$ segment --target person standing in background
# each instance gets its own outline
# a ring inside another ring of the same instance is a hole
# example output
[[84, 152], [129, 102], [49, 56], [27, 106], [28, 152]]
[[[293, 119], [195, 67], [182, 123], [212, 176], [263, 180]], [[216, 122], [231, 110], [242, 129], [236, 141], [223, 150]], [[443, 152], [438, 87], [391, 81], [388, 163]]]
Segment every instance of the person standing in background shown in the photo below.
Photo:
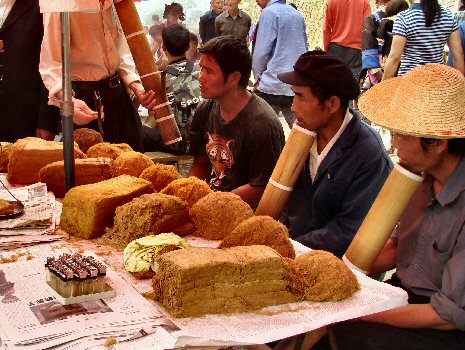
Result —
[[0, 126], [0, 141], [13, 142], [20, 138], [35, 136], [48, 140], [52, 140], [57, 132], [57, 128], [60, 118], [59, 109], [54, 106], [48, 106], [47, 101], [48, 92], [43, 83], [38, 70], [41, 40], [43, 36], [43, 24], [37, 0], [0, 0]]
[[288, 124], [291, 128], [295, 119], [291, 109], [294, 94], [289, 85], [282, 82], [276, 77], [278, 73], [291, 70], [300, 55], [308, 50], [306, 28], [303, 15], [291, 6], [287, 5], [285, 0], [256, 0], [257, 4], [263, 9], [259, 21], [259, 26], [255, 36], [256, 40], [253, 52], [253, 74], [256, 81], [254, 87], [255, 93], [266, 101], [277, 114], [282, 113]]
[[368, 0], [329, 0], [326, 6], [326, 13], [323, 31], [324, 51], [333, 54], [347, 64], [356, 78], [359, 76], [362, 66], [362, 56], [361, 52], [362, 42], [362, 34], [365, 18], [371, 14], [370, 4]]
[[202, 16], [200, 17], [199, 26], [199, 34], [201, 39], [201, 43], [204, 44], [212, 38], [216, 36], [215, 25], [215, 21], [218, 15], [220, 15], [223, 11], [223, 7], [224, 3], [223, 0], [211, 0], [211, 10], [207, 12]]
[[183, 11], [183, 7], [181, 4], [174, 2], [170, 3], [172, 4], [165, 4], [165, 9], [163, 14], [163, 18], [166, 20], [161, 24], [165, 27], [167, 27], [171, 25], [179, 23], [180, 25], [185, 19], [185, 15]]
[[186, 52], [186, 59], [194, 61], [198, 61], [199, 59], [199, 54], [198, 47], [199, 43], [197, 35], [191, 32], [190, 31], [189, 36], [190, 36], [189, 47], [187, 51]]
[[238, 6], [241, 0], [225, 0], [226, 10], [217, 17], [215, 21], [215, 30], [217, 36], [228, 35], [232, 35], [246, 42], [248, 41], [248, 34], [252, 23], [251, 18], [248, 14], [241, 10], [240, 10]]
[[163, 70], [162, 68], [166, 66], [167, 59], [165, 54], [162, 49], [162, 36], [161, 34], [164, 27], [162, 25], [158, 24], [159, 25], [154, 25], [149, 29], [149, 33], [153, 41], [153, 46], [152, 44], [151, 50], [159, 70]]
[[454, 67], [464, 74], [464, 54], [462, 49], [460, 32], [455, 18], [451, 11], [439, 4], [438, 0], [409, 0], [412, 4], [408, 10], [402, 12], [397, 16], [393, 26], [392, 32], [393, 36], [391, 50], [386, 62], [383, 80], [391, 78], [397, 75], [404, 75], [410, 70], [420, 65], [435, 63], [444, 63], [444, 48], [447, 43], [454, 60]]
[[[381, 22], [386, 16], [386, 5], [389, 0], [377, 0], [376, 3], [377, 8], [376, 12], [365, 18], [362, 34], [362, 72], [360, 75], [359, 80], [364, 79], [368, 75], [369, 83], [373, 85], [380, 81], [382, 77], [381, 60], [381, 56], [384, 55], [379, 39], [377, 35], [377, 31]], [[406, 1], [402, 0], [406, 4]]]
[[[73, 39], [70, 46], [72, 87], [74, 94], [74, 115], [73, 120], [76, 125], [84, 125], [100, 132], [105, 141], [113, 143], [128, 143], [135, 151], [143, 151], [141, 121], [139, 116], [127, 89], [133, 92], [138, 101], [150, 111], [156, 103], [154, 91], [150, 91], [146, 93], [135, 71], [135, 66], [122, 30], [115, 21], [116, 16], [112, 0], [100, 0], [100, 11], [96, 13], [85, 13], [75, 12], [70, 14], [70, 32]], [[39, 69], [45, 84], [49, 91], [49, 104], [58, 105], [63, 98], [62, 85], [61, 26], [59, 13], [46, 13], [44, 17], [44, 35], [40, 55], [40, 64]]]
[[189, 149], [189, 132], [192, 118], [196, 111], [197, 105], [202, 99], [200, 95], [200, 84], [198, 80], [200, 69], [199, 63], [186, 56], [192, 39], [192, 35], [197, 38], [195, 34], [190, 33], [183, 25], [175, 24], [164, 29], [162, 30], [163, 44], [163, 49], [166, 54], [168, 65], [166, 69], [166, 78], [165, 78], [167, 98], [171, 105], [172, 111], [182, 137], [182, 141], [168, 146], [164, 145], [159, 129], [155, 127], [150, 127], [147, 125], [156, 126], [156, 121], [154, 117], [148, 117], [147, 124], [143, 126], [144, 151], [160, 151], [177, 154], [187, 154]]

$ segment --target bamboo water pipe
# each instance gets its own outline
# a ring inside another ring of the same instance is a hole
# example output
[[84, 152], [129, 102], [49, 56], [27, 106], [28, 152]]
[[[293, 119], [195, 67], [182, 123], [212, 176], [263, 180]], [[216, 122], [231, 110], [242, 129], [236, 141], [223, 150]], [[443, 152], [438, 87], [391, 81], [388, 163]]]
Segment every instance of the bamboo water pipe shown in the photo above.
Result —
[[158, 69], [152, 55], [145, 31], [142, 25], [133, 0], [123, 0], [114, 4], [125, 35], [143, 86], [146, 91], [153, 90], [158, 104], [154, 107], [157, 126], [160, 130], [161, 135], [165, 144], [168, 145], [181, 141], [181, 136], [177, 124], [166, 95], [166, 90], [164, 85], [161, 81], [161, 73]]
[[317, 134], [294, 124], [288, 139], [275, 167], [258, 206], [255, 215], [267, 215], [272, 217], [278, 219], [288, 200], [299, 175], [304, 165]]
[[372, 265], [386, 243], [413, 195], [423, 179], [421, 176], [415, 174], [396, 164], [377, 197], [345, 254], [343, 260], [347, 263], [349, 267], [354, 268], [366, 274], [369, 273]]

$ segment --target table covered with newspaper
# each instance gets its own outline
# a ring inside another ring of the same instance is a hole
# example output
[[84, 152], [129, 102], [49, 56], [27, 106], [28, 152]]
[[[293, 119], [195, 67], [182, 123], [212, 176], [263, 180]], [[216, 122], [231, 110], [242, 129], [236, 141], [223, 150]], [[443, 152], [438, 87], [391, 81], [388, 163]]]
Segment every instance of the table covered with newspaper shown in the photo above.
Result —
[[[197, 318], [171, 318], [157, 302], [143, 296], [152, 291], [151, 280], [138, 280], [124, 270], [121, 251], [103, 244], [101, 239], [89, 240], [70, 240], [29, 245], [38, 241], [36, 237], [52, 235], [62, 238], [67, 236], [54, 228], [60, 215], [61, 206], [42, 187], [42, 200], [53, 207], [50, 221], [45, 221], [39, 229], [30, 228], [34, 234], [20, 232], [13, 227], [0, 229], [2, 244], [0, 248], [0, 344], [2, 349], [162, 349], [173, 349], [187, 347], [207, 347], [220, 348], [242, 344], [262, 344], [316, 329], [329, 324], [401, 306], [407, 304], [407, 294], [402, 290], [374, 280], [355, 272], [362, 288], [353, 296], [340, 302], [312, 302], [308, 301], [267, 307], [256, 312], [228, 315], [209, 315]], [[107, 281], [116, 291], [116, 297], [102, 300], [62, 306], [46, 288], [44, 265], [47, 257], [72, 252], [91, 254], [108, 265]], [[220, 242], [204, 240], [196, 237], [185, 237], [190, 245], [216, 247]], [[15, 242], [8, 246], [15, 249], [6, 250], [3, 239], [9, 237], [8, 233], [15, 233], [13, 237], [24, 236], [28, 246]], [[293, 242], [297, 256], [309, 250], [297, 242]], [[22, 188], [21, 198], [26, 202], [31, 199], [30, 189]], [[34, 212], [35, 221], [42, 213]]]

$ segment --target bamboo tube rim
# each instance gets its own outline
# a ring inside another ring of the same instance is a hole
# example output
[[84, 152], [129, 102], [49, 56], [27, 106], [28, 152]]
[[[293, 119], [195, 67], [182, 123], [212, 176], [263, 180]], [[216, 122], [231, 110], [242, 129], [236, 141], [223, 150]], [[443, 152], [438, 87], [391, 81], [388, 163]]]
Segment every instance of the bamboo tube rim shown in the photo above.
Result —
[[396, 170], [405, 176], [417, 182], [422, 182], [423, 180], [423, 176], [411, 172], [397, 163], [394, 167]]
[[292, 129], [294, 129], [310, 136], [315, 137], [317, 136], [317, 133], [313, 131], [311, 131], [302, 127], [295, 123], [294, 124]]
[[182, 140], [182, 137], [180, 137], [175, 139], [174, 139], [164, 143], [166, 145], [170, 145], [174, 143], [178, 142]]
[[124, 37], [127, 39], [127, 40], [131, 38], [139, 35], [147, 33], [144, 31], [146, 30], [139, 30], [141, 31], [137, 31], [130, 34]]
[[160, 75], [161, 73], [162, 72], [158, 70], [156, 71], [139, 76], [141, 77], [139, 78], [143, 79], [147, 77], [154, 75]]
[[366, 275], [368, 274], [368, 271], [366, 271], [353, 264], [346, 256], [345, 253], [342, 258], [342, 259], [346, 264], [347, 266], [353, 270], [355, 270], [362, 273]]

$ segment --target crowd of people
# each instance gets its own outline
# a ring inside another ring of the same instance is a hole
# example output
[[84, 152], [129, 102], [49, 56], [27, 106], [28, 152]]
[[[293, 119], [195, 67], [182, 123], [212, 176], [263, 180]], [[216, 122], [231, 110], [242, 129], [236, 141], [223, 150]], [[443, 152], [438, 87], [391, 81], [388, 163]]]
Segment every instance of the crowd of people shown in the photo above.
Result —
[[[316, 138], [280, 219], [289, 229], [291, 238], [313, 249], [327, 250], [339, 257], [343, 256], [393, 168], [393, 164], [378, 133], [370, 126], [370, 122], [393, 132], [393, 142], [401, 166], [425, 177], [392, 235], [369, 272], [374, 275], [396, 267], [396, 272], [389, 282], [406, 290], [409, 296], [409, 305], [334, 326], [334, 335], [340, 349], [465, 349], [465, 187], [465, 92], [462, 11], [455, 15], [435, 0], [378, 0], [373, 14], [368, 0], [328, 0], [323, 31], [324, 50], [309, 51], [305, 19], [301, 12], [283, 0], [255, 0], [262, 10], [258, 22], [253, 25], [250, 15], [239, 8], [240, 0], [211, 0], [211, 10], [198, 19], [200, 39], [184, 26], [184, 8], [178, 3], [166, 4], [162, 22], [155, 14], [148, 33], [151, 38], [153, 59], [165, 78], [167, 96], [183, 139], [175, 145], [164, 145], [154, 121], [155, 92], [144, 90], [122, 30], [116, 20], [113, 0], [101, 0], [99, 13], [71, 13], [71, 70], [75, 127], [91, 128], [101, 133], [105, 141], [128, 144], [137, 151], [160, 151], [193, 156], [190, 174], [208, 182], [213, 190], [234, 192], [254, 208], [258, 205], [285, 143], [283, 128], [278, 116], [282, 115], [290, 127], [294, 125], [315, 132]], [[60, 15], [56, 13], [41, 14], [37, 0], [0, 0], [0, 141], [12, 141], [34, 135], [51, 141], [59, 132], [59, 105], [63, 101]], [[150, 112], [149, 125], [143, 125], [136, 108], [139, 103]], [[356, 108], [361, 89], [368, 91], [361, 97], [369, 107]], [[331, 348], [325, 337], [315, 346], [319, 349]], [[445, 66], [444, 47], [449, 47], [450, 66]]]

